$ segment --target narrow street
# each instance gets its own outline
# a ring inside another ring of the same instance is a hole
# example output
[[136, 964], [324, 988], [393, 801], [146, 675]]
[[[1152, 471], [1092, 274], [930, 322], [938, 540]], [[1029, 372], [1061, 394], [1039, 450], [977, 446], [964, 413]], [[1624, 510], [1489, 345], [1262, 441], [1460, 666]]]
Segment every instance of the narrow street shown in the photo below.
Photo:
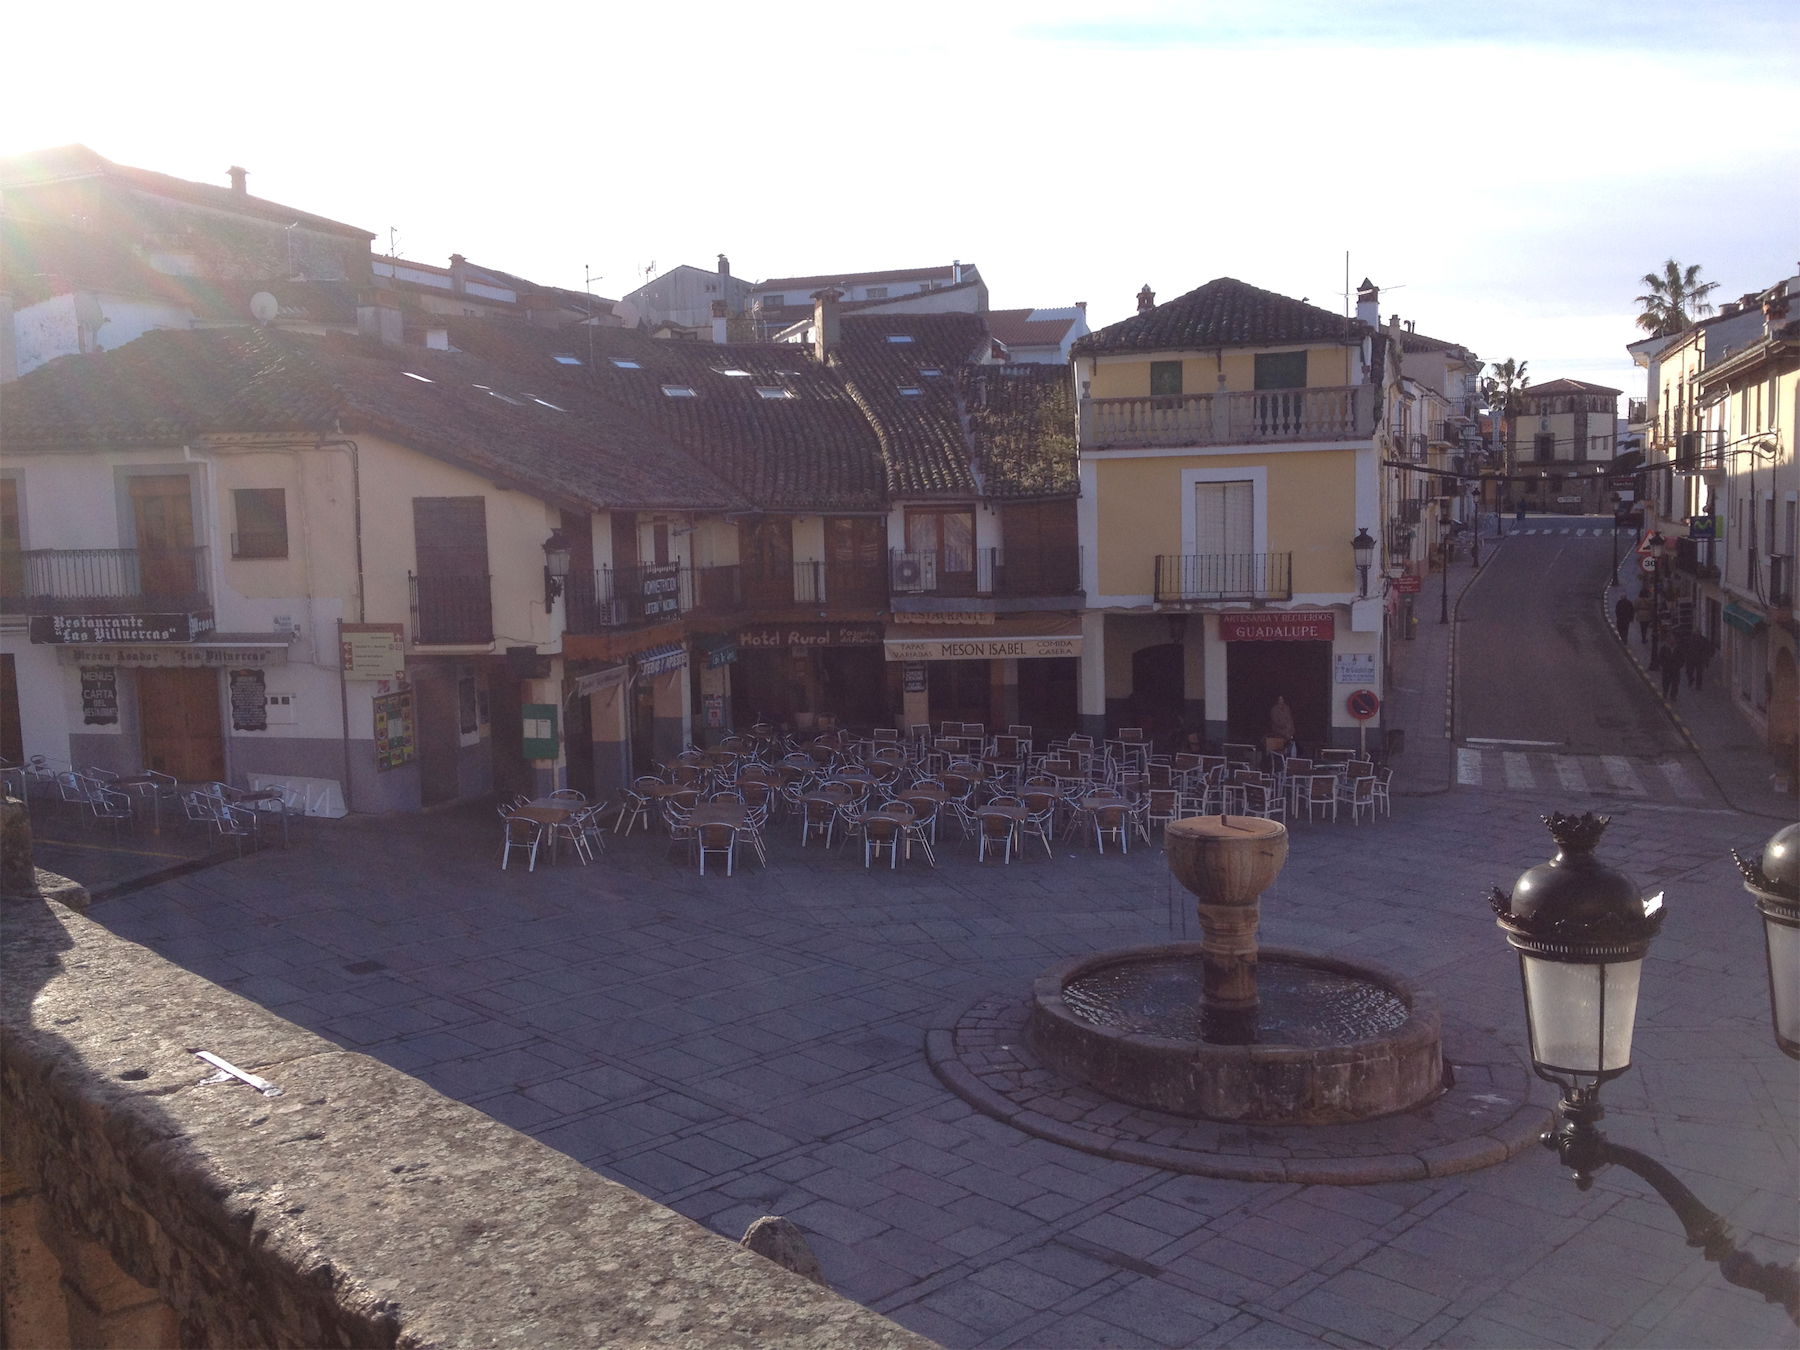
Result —
[[1608, 521], [1590, 516], [1562, 519], [1535, 518], [1523, 527], [1512, 527], [1463, 597], [1458, 614], [1454, 717], [1457, 783], [1468, 789], [1533, 792], [1564, 807], [1605, 810], [1611, 801], [1634, 800], [1703, 807], [1723, 805], [1685, 740], [1619, 644], [1601, 600], [1613, 554]]

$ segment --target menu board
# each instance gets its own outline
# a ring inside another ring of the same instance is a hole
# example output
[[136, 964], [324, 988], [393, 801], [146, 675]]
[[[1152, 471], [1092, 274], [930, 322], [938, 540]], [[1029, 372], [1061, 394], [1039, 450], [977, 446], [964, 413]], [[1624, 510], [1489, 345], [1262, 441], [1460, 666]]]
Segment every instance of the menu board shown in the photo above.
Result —
[[83, 722], [88, 725], [109, 725], [118, 723], [117, 670], [112, 667], [83, 667], [80, 671], [80, 685]]
[[230, 705], [233, 729], [241, 731], [262, 731], [268, 728], [268, 710], [264, 672], [260, 669], [234, 669], [229, 672]]
[[412, 691], [405, 690], [373, 698], [376, 763], [378, 770], [386, 771], [411, 761], [415, 756]]

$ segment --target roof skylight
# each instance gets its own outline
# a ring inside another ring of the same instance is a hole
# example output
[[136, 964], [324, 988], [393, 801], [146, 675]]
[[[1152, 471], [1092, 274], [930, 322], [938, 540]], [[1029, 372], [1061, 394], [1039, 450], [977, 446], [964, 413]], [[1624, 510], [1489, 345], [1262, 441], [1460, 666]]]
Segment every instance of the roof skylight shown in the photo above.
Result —
[[664, 395], [671, 398], [692, 398], [697, 397], [695, 389], [690, 386], [670, 384], [665, 384], [661, 386]]
[[936, 377], [941, 376], [942, 372], [940, 368], [930, 367], [922, 367], [919, 371], [920, 375], [926, 377]]
[[571, 353], [558, 353], [553, 355], [553, 360], [559, 364], [570, 365], [581, 365], [582, 361], [579, 357]]
[[715, 372], [728, 377], [741, 378], [751, 378], [751, 373], [741, 369], [725, 367], [714, 367]]
[[771, 400], [791, 399], [797, 397], [792, 390], [779, 386], [757, 386], [756, 391], [761, 398]]
[[634, 360], [626, 358], [616, 357], [609, 358], [612, 364], [621, 369], [642, 369], [641, 364]]
[[426, 383], [431, 383], [435, 382], [431, 378], [409, 371], [404, 371], [403, 374], [418, 381]]
[[898, 393], [903, 396], [918, 396], [922, 395], [922, 389], [915, 386], [899, 386]]
[[913, 335], [909, 334], [888, 334], [885, 339], [888, 343], [899, 344], [908, 344], [914, 341]]
[[532, 396], [532, 401], [540, 405], [555, 411], [562, 412], [566, 412], [566, 410], [560, 406], [536, 396]]
[[497, 391], [490, 388], [486, 390], [489, 395], [514, 406], [524, 407], [524, 403], [519, 399]]

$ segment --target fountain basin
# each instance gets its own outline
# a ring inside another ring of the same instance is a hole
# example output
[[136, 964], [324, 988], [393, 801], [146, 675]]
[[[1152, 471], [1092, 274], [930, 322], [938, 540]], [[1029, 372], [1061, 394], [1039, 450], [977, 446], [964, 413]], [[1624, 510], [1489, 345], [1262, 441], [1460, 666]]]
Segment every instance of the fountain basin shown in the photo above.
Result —
[[1188, 1117], [1261, 1124], [1331, 1124], [1364, 1120], [1416, 1108], [1442, 1091], [1441, 1026], [1435, 998], [1370, 965], [1291, 950], [1263, 948], [1257, 956], [1259, 996], [1255, 1041], [1243, 1045], [1208, 1042], [1200, 1005], [1204, 976], [1203, 943], [1178, 943], [1119, 950], [1077, 958], [1042, 973], [1034, 983], [1026, 1036], [1038, 1059], [1064, 1076], [1116, 1100]]

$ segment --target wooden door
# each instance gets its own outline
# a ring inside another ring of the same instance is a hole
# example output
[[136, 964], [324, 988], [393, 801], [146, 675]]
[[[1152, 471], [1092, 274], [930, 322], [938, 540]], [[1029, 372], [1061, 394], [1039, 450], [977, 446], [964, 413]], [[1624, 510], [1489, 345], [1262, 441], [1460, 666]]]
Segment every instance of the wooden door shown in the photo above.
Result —
[[198, 585], [190, 478], [183, 474], [132, 476], [129, 481], [138, 559], [140, 594], [158, 608], [181, 612], [198, 607]]
[[826, 564], [826, 591], [828, 600], [835, 604], [883, 607], [887, 593], [883, 555], [885, 551], [885, 521], [877, 518], [855, 517], [828, 517], [825, 522]]
[[225, 780], [223, 729], [217, 671], [145, 668], [136, 673], [143, 767], [170, 774], [183, 783]]
[[413, 669], [417, 745], [419, 758], [422, 803], [428, 806], [456, 799], [459, 794], [459, 703], [455, 668], [421, 664]]

